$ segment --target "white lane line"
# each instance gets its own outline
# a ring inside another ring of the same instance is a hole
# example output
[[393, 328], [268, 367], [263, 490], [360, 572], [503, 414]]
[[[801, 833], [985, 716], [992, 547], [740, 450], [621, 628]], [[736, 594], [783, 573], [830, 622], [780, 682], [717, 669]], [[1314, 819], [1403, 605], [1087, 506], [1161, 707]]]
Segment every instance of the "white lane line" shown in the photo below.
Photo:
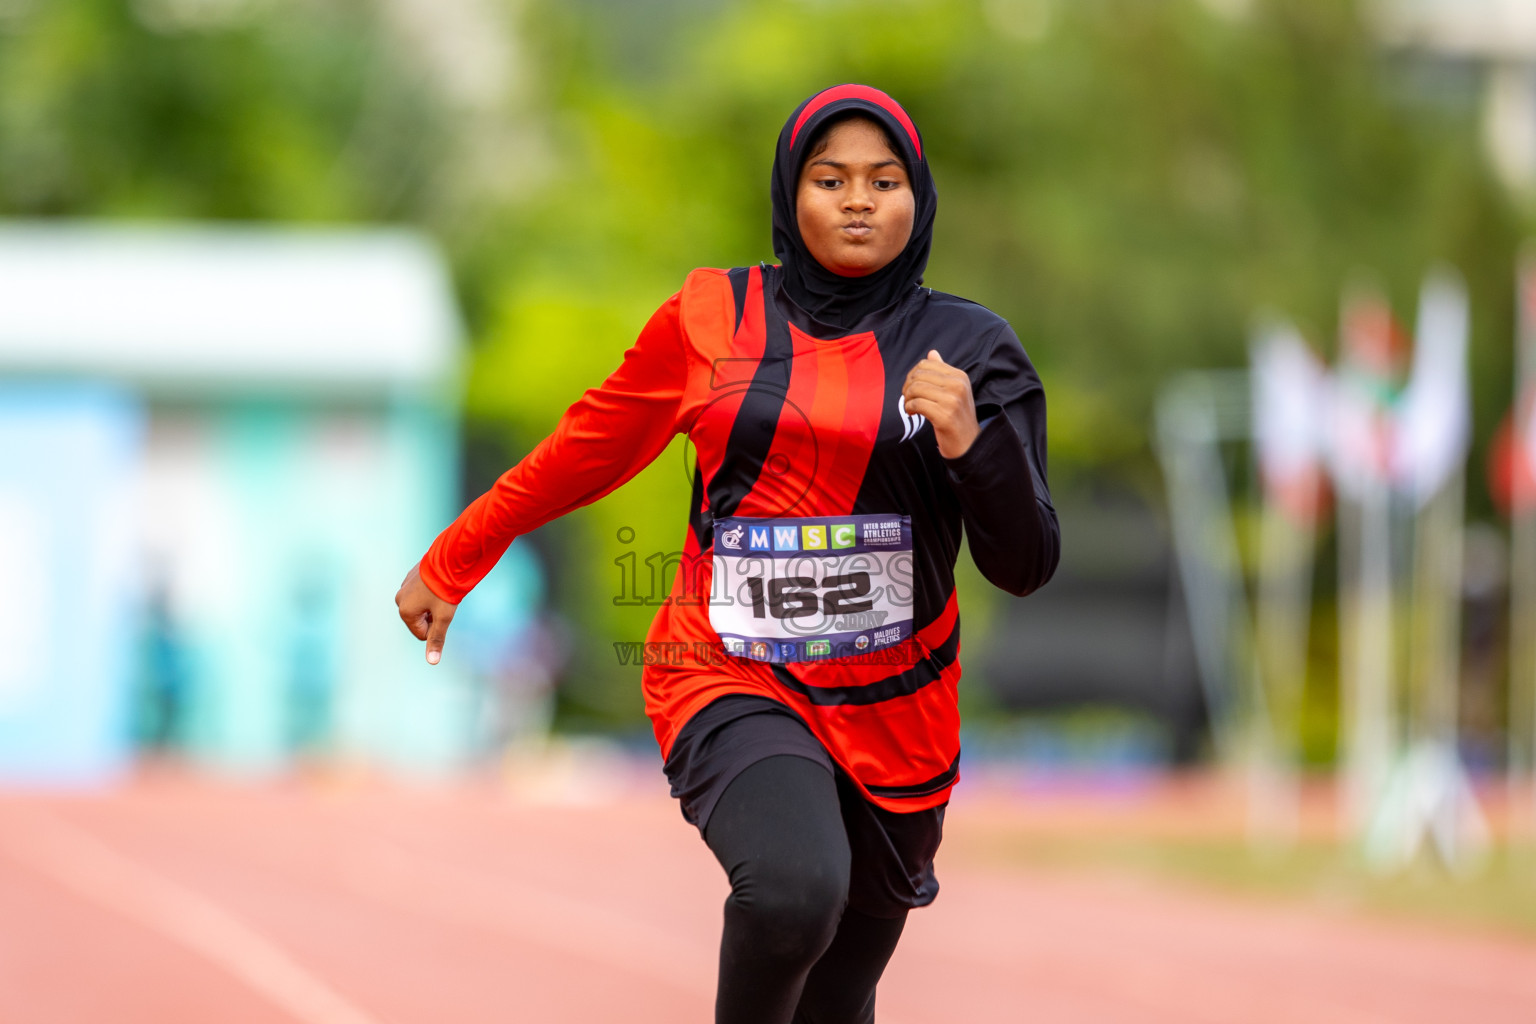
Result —
[[85, 831], [47, 812], [33, 811], [23, 825], [22, 815], [13, 815], [0, 833], [0, 842], [15, 859], [61, 883], [81, 897], [115, 911], [178, 942], [224, 970], [303, 1024], [380, 1024], [380, 1019], [357, 1007], [293, 959], [286, 951], [208, 898], [124, 857]]
[[680, 933], [637, 918], [609, 906], [460, 865], [438, 862], [415, 854], [387, 840], [372, 840], [368, 848], [349, 860], [349, 868], [334, 880], [358, 895], [446, 923], [486, 930], [612, 969], [619, 969], [652, 983], [660, 983], [711, 1002], [714, 996], [714, 970], [719, 952]]

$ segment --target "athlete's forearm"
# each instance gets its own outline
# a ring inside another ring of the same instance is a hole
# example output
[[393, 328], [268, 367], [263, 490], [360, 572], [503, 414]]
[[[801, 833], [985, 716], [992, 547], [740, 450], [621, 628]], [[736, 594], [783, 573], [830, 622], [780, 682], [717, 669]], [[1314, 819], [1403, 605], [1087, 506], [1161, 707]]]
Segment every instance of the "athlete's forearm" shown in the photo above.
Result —
[[1059, 560], [1059, 525], [1048, 494], [1039, 494], [1026, 448], [1009, 416], [1000, 414], [987, 421], [971, 447], [957, 459], [947, 461], [951, 481], [960, 500], [965, 531], [973, 559], [984, 576], [997, 587], [1022, 597], [1049, 581]]
[[435, 541], [420, 564], [421, 579], [442, 599], [456, 604], [497, 562], [514, 539], [613, 491], [656, 458], [675, 434], [687, 373], [678, 323], [678, 300], [676, 295], [653, 316], [620, 367], [600, 387], [589, 390], [564, 414], [554, 431], [467, 508]]
[[419, 565], [424, 583], [443, 600], [457, 603], [495, 566], [513, 540], [569, 512], [601, 498], [631, 478], [664, 448], [671, 433], [659, 436], [632, 420], [627, 429], [620, 423], [606, 442], [584, 435], [591, 425], [571, 430], [558, 429], [471, 504], [436, 540]]

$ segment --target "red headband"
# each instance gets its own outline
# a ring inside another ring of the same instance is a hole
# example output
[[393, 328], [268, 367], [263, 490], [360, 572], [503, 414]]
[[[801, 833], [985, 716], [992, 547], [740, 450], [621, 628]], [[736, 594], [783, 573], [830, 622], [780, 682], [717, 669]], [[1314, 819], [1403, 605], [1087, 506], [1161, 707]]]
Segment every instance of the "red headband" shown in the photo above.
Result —
[[875, 104], [895, 118], [906, 131], [919, 159], [922, 159], [922, 149], [915, 127], [902, 107], [882, 91], [865, 85], [849, 84], [827, 89], [810, 100], [797, 118], [791, 134], [791, 149], [801, 128], [812, 115], [829, 104], [844, 99], [861, 99]]

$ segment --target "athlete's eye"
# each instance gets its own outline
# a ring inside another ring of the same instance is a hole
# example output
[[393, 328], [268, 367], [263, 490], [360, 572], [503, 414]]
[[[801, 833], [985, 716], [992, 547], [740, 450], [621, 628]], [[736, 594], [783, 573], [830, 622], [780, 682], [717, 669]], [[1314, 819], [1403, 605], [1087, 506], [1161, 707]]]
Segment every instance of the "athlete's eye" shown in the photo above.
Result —
[[876, 189], [882, 191], [892, 191], [901, 188], [901, 181], [885, 179], [887, 180], [877, 180], [874, 184]]
[[830, 189], [838, 187], [841, 183], [839, 179], [831, 178], [826, 178], [822, 179], [818, 179], [814, 182], [819, 188]]

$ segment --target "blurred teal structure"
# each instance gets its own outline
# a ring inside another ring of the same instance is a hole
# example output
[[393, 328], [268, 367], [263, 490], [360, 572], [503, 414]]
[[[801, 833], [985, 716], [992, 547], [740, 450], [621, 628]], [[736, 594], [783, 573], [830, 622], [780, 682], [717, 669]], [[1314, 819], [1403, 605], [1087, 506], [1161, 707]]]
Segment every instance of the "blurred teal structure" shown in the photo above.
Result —
[[9, 593], [11, 641], [0, 663], [0, 776], [25, 781], [90, 782], [118, 771], [128, 756], [125, 729], [132, 635], [129, 521], [120, 510], [142, 447], [144, 416], [134, 397], [112, 387], [66, 383], [31, 387], [0, 386], [0, 575]]
[[451, 665], [429, 670], [390, 602], [400, 578], [457, 508], [457, 404], [461, 330], [443, 262], [429, 243], [410, 231], [111, 226], [52, 222], [0, 224], [0, 508], [6, 518], [0, 573], [31, 617], [25, 658], [12, 661], [0, 692], [0, 777], [38, 781], [102, 778], [124, 765], [135, 742], [183, 753], [203, 766], [265, 773], [310, 755], [426, 773], [451, 768], [472, 751], [476, 707], [472, 679]]

